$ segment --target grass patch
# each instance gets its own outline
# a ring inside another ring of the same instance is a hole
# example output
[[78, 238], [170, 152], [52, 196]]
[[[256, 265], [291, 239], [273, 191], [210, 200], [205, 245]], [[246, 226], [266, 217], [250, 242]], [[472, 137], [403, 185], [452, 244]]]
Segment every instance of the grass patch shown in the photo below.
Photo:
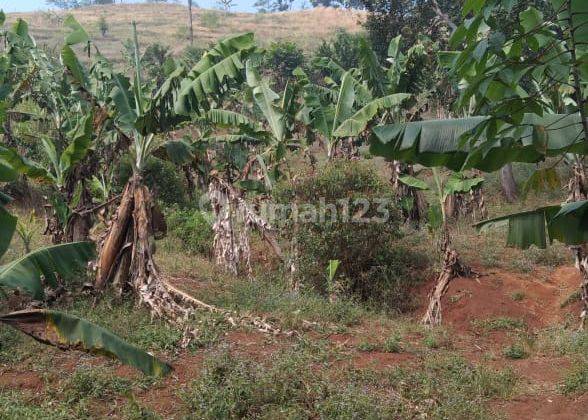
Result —
[[508, 317], [497, 317], [493, 318], [484, 320], [476, 320], [472, 321], [472, 325], [476, 328], [483, 330], [486, 332], [495, 331], [504, 331], [521, 330], [526, 328], [526, 323], [521, 320]]
[[415, 403], [431, 418], [484, 418], [489, 415], [484, 403], [489, 400], [497, 398], [508, 398], [512, 393], [516, 384], [516, 378], [511, 370], [495, 371], [482, 366], [474, 366], [459, 356], [435, 356], [426, 360], [423, 366], [416, 370], [407, 370], [401, 367], [394, 370], [390, 376], [390, 386], [398, 392], [405, 398]]
[[75, 414], [71, 410], [67, 405], [61, 402], [47, 401], [38, 401], [34, 396], [15, 390], [0, 390], [0, 419], [39, 419], [56, 420], [76, 418]]
[[400, 339], [400, 337], [396, 336], [392, 336], [385, 340], [385, 341], [382, 346], [382, 350], [387, 353], [399, 353], [403, 351], [402, 345]]
[[588, 362], [585, 360], [581, 360], [583, 361], [577, 363], [566, 375], [562, 386], [562, 390], [565, 395], [570, 394], [584, 392], [588, 391]]
[[528, 357], [528, 353], [522, 344], [518, 343], [514, 343], [505, 347], [503, 350], [503, 354], [506, 358], [513, 359], [523, 359], [527, 357]]

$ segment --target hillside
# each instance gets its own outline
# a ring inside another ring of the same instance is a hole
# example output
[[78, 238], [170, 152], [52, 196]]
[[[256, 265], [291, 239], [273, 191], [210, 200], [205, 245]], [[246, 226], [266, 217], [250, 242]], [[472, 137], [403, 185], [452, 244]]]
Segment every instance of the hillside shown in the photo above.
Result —
[[[145, 44], [157, 42], [171, 47], [175, 52], [179, 52], [189, 44], [188, 35], [188, 16], [187, 7], [175, 4], [118, 4], [103, 6], [94, 6], [71, 11], [55, 12], [12, 13], [6, 18], [9, 24], [19, 18], [26, 20], [39, 45], [46, 45], [52, 48], [59, 46], [63, 39], [64, 31], [62, 25], [63, 18], [71, 12], [89, 32], [102, 52], [109, 58], [118, 59], [124, 41], [130, 38], [131, 30], [130, 22], [134, 19], [138, 25], [140, 43]], [[241, 13], [226, 13], [214, 10], [198, 9], [193, 10], [195, 46], [207, 46], [212, 42], [230, 34], [251, 31], [255, 33], [259, 43], [265, 45], [274, 40], [292, 40], [305, 49], [313, 49], [340, 28], [353, 32], [360, 30], [361, 13], [335, 9], [318, 8], [302, 11], [267, 14]], [[103, 15], [110, 29], [104, 38], [100, 33], [97, 24]]]

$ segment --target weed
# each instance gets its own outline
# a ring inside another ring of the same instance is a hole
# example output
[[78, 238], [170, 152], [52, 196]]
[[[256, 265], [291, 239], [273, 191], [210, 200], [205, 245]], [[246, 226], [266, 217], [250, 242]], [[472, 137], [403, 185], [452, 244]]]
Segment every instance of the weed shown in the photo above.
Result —
[[[436, 418], [485, 418], [487, 413], [482, 402], [494, 398], [507, 398], [512, 392], [516, 383], [516, 379], [511, 370], [506, 370], [497, 372], [481, 366], [474, 366], [461, 357], [453, 356], [436, 356], [426, 359], [425, 364], [422, 368], [413, 371], [398, 367], [389, 374], [389, 385], [407, 399], [417, 403], [428, 413], [427, 417]], [[428, 406], [425, 401], [436, 401]]]
[[517, 330], [523, 330], [526, 326], [524, 321], [507, 317], [499, 317], [483, 320], [476, 320], [472, 321], [472, 325], [487, 332], [492, 331]]
[[503, 349], [503, 355], [508, 358], [513, 359], [522, 359], [527, 357], [528, 355], [527, 351], [525, 349], [521, 344], [517, 343], [513, 343], [512, 345], [508, 346]]
[[58, 402], [37, 401], [34, 397], [15, 390], [0, 390], [0, 418], [5, 419], [37, 419], [58, 420], [75, 418], [75, 416], [66, 404]]
[[402, 350], [402, 345], [400, 341], [400, 337], [396, 336], [392, 336], [387, 339], [383, 344], [382, 348], [384, 352], [391, 353], [400, 353]]
[[81, 367], [76, 370], [72, 376], [67, 379], [61, 388], [62, 395], [68, 404], [75, 404], [80, 402], [89, 398], [94, 398], [102, 400], [110, 400], [121, 394], [128, 393], [132, 388], [132, 381], [115, 376], [105, 368]]
[[511, 293], [511, 299], [514, 301], [522, 301], [525, 297], [525, 296], [524, 292], [518, 291]]
[[374, 344], [369, 342], [365, 342], [365, 341], [358, 344], [357, 349], [362, 352], [371, 352], [376, 350], [377, 348], [378, 347]]
[[564, 394], [568, 394], [580, 392], [584, 392], [588, 390], [588, 364], [584, 359], [582, 362], [578, 362], [566, 375], [562, 386], [562, 390]]

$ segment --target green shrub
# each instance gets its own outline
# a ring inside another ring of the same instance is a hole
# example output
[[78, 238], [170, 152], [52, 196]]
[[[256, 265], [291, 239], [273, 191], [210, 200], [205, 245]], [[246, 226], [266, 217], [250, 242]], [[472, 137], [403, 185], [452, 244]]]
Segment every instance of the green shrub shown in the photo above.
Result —
[[324, 57], [330, 58], [341, 66], [346, 69], [355, 68], [359, 67], [360, 49], [360, 39], [364, 37], [362, 34], [353, 34], [341, 28], [337, 30], [333, 39], [328, 41], [324, 40], [315, 53], [315, 57], [319, 58]]
[[374, 344], [369, 342], [363, 341], [358, 344], [357, 349], [362, 352], [371, 352], [376, 350], [377, 348], [378, 347]]
[[[279, 185], [274, 192], [275, 201], [282, 206], [282, 214], [278, 221], [282, 235], [296, 243], [298, 248], [297, 275], [300, 284], [325, 294], [333, 292], [333, 284], [339, 296], [354, 298], [380, 308], [396, 311], [404, 311], [412, 307], [413, 302], [410, 291], [415, 282], [415, 267], [419, 267], [421, 271], [426, 267], [427, 258], [401, 246], [398, 242], [400, 234], [398, 210], [395, 206], [390, 187], [367, 163], [341, 160], [327, 164], [316, 173], [307, 173], [294, 177], [295, 181]], [[332, 285], [325, 273], [330, 260], [339, 260], [340, 264]], [[294, 220], [294, 204], [298, 209], [298, 220]]]
[[[143, 176], [146, 184], [157, 199], [162, 201], [165, 205], [182, 204], [186, 202], [186, 189], [182, 173], [173, 163], [154, 157], [150, 157], [147, 161]], [[128, 180], [132, 174], [132, 162], [129, 155], [121, 160], [119, 168], [118, 180], [121, 188]]]
[[210, 256], [212, 252], [214, 233], [205, 213], [196, 209], [185, 209], [173, 208], [167, 212], [166, 219], [168, 226], [168, 233], [180, 239], [188, 250], [197, 253]]
[[302, 50], [295, 43], [288, 41], [282, 41], [278, 42], [273, 42], [268, 48], [264, 57], [264, 61], [265, 67], [274, 81], [276, 90], [282, 90], [289, 79], [293, 77], [292, 73], [296, 68], [304, 65], [305, 58]]

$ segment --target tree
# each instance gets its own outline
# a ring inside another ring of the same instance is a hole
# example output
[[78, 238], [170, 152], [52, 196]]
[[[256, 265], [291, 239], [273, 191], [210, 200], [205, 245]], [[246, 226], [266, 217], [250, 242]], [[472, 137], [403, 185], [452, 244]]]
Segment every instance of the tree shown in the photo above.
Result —
[[[369, 38], [379, 58], [386, 58], [386, 50], [391, 40], [401, 34], [406, 40], [408, 45], [413, 45], [419, 34], [426, 34], [434, 40], [443, 39], [446, 33], [442, 26], [450, 26], [448, 22], [458, 21], [460, 7], [460, 3], [450, 0], [359, 0], [362, 6], [368, 13], [364, 25], [368, 33]], [[443, 18], [439, 20], [439, 12], [443, 13]]]
[[193, 0], [188, 0], [188, 8], [189, 20], [188, 18], [189, 23], [188, 28], [189, 26], [189, 33], [190, 45], [193, 45], [194, 38], [193, 27], [193, 17], [192, 12]]
[[98, 24], [98, 28], [101, 33], [102, 37], [105, 37], [109, 29], [109, 26], [104, 16], [101, 16], [99, 21]]
[[[588, 308], [588, 259], [586, 248], [588, 242], [586, 172], [584, 160], [588, 150], [588, 122], [586, 115], [585, 89], [588, 74], [582, 64], [587, 57], [584, 45], [588, 40], [588, 4], [578, 0], [555, 0], [551, 2], [557, 18], [556, 22], [546, 21], [542, 13], [532, 6], [519, 12], [518, 23], [512, 36], [507, 39], [494, 17], [497, 11], [511, 11], [514, 3], [495, 0], [482, 3], [467, 3], [463, 14], [474, 13], [474, 18], [463, 23], [452, 36], [453, 45], [465, 44], [463, 51], [443, 55], [442, 59], [452, 66], [463, 87], [460, 97], [461, 106], [474, 102], [478, 112], [488, 115], [463, 119], [410, 123], [402, 126], [377, 128], [374, 133], [378, 140], [372, 144], [372, 152], [428, 165], [446, 166], [460, 171], [469, 167], [493, 172], [512, 162], [539, 162], [550, 156], [575, 155], [568, 203], [544, 206], [534, 210], [502, 217], [479, 223], [478, 227], [483, 230], [508, 224], [509, 230], [508, 244], [524, 248], [534, 245], [545, 248], [548, 240], [557, 240], [571, 247], [582, 277], [581, 294], [584, 307], [581, 317], [584, 325]], [[553, 114], [553, 102], [546, 99], [555, 87], [564, 85], [571, 92], [570, 113]], [[555, 168], [550, 167], [536, 170], [528, 182], [540, 186], [548, 182]], [[527, 92], [523, 85], [532, 86]]]
[[234, 0], [217, 0], [217, 5], [227, 13], [231, 11], [229, 10], [235, 6], [235, 4]]

